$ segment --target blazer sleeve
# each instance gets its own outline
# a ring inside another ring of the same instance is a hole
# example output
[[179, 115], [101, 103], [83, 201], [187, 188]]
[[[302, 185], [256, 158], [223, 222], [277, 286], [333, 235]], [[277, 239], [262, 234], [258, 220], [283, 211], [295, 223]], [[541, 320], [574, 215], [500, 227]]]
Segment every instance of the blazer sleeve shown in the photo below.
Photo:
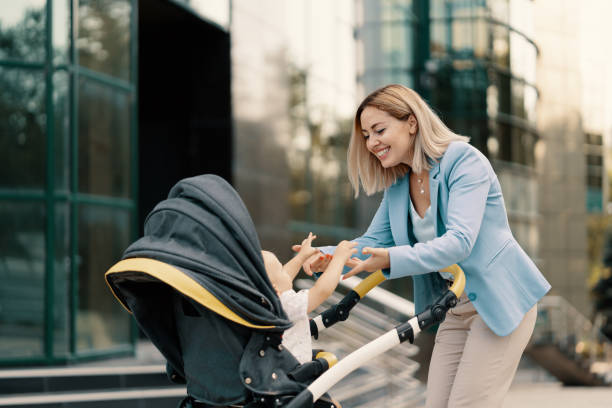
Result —
[[[383, 198], [366, 232], [361, 236], [351, 240], [358, 243], [357, 247], [358, 252], [353, 256], [362, 259], [368, 258], [371, 255], [363, 255], [361, 251], [363, 247], [390, 247], [394, 245], [394, 241], [392, 235], [389, 214], [387, 195], [386, 190], [383, 196]], [[335, 251], [335, 246], [318, 247], [321, 252], [331, 254]], [[344, 273], [348, 272], [351, 268], [345, 267]]]
[[468, 257], [476, 241], [484, 215], [489, 190], [491, 184], [490, 175], [490, 167], [484, 157], [474, 148], [466, 144], [460, 143], [449, 147], [443, 159], [448, 162], [448, 168], [442, 175], [449, 191], [446, 231], [443, 235], [426, 243], [418, 243], [413, 246], [407, 245], [393, 247], [389, 249], [391, 272], [389, 278], [396, 278], [408, 275], [416, 275], [436, 271], [453, 264], [458, 263]]

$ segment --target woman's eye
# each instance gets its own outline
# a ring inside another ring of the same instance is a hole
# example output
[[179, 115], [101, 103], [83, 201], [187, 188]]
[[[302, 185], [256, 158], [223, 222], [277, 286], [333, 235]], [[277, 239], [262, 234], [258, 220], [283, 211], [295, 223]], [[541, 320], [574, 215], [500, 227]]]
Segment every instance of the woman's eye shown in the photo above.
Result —
[[381, 134], [385, 131], [385, 128], [377, 130], [376, 129], [376, 133], [380, 135]]
[[367, 140], [369, 138], [369, 134], [363, 134], [364, 139]]

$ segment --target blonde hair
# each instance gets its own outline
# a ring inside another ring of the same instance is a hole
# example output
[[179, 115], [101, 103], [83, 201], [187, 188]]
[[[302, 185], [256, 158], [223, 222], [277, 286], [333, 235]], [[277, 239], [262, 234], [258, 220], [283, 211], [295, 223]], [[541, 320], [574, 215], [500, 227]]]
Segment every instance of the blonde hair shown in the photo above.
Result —
[[[359, 194], [360, 183], [366, 194], [370, 195], [389, 187], [398, 179], [404, 176], [410, 169], [417, 173], [431, 169], [433, 161], [437, 161], [444, 153], [451, 142], [456, 141], [463, 141], [468, 142], [470, 138], [456, 134], [450, 130], [415, 91], [402, 85], [392, 84], [381, 88], [373, 92], [364, 99], [358, 107], [355, 115], [352, 133], [348, 149], [348, 176], [357, 198]], [[399, 120], [406, 121], [412, 113], [416, 119], [418, 128], [413, 145], [413, 154], [411, 165], [401, 164], [387, 169], [383, 168], [378, 159], [367, 149], [365, 139], [362, 134], [361, 121], [361, 115], [364, 109], [369, 106], [374, 107], [387, 113]]]

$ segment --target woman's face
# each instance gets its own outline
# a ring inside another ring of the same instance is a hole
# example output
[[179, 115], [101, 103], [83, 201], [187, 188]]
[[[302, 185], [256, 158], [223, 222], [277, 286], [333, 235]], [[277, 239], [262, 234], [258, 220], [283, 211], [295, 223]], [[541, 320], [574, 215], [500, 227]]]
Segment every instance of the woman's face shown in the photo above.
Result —
[[360, 117], [362, 134], [365, 139], [367, 149], [378, 159], [384, 168], [389, 168], [402, 163], [411, 165], [414, 138], [418, 129], [417, 122], [415, 116], [411, 114], [408, 119], [403, 121], [397, 119], [386, 112], [371, 106], [367, 106], [362, 112]]

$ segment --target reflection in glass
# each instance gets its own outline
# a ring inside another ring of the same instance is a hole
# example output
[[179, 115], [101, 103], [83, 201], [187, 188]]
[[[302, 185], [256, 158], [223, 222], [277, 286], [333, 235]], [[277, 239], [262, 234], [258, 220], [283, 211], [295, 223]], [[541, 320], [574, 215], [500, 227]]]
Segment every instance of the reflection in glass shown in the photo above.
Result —
[[117, 197], [129, 197], [130, 193], [130, 102], [129, 95], [123, 91], [114, 89], [82, 78], [79, 83], [79, 126], [78, 131], [79, 137], [78, 146], [79, 152], [78, 175], [80, 192]]
[[[291, 219], [295, 221], [330, 226], [350, 228], [354, 227], [355, 205], [348, 180], [346, 168], [346, 153], [353, 120], [338, 118], [330, 106], [319, 106], [315, 109], [307, 103], [308, 97], [308, 84], [316, 89], [316, 81], [309, 82], [310, 77], [307, 71], [293, 66], [290, 78], [290, 117], [291, 141], [287, 151], [291, 177], [291, 191], [290, 195]], [[319, 245], [328, 238], [330, 243], [337, 243], [337, 237], [325, 237], [323, 233], [317, 231]]]
[[68, 73], [64, 71], [55, 71], [53, 78], [53, 96], [54, 110], [55, 168], [55, 186], [56, 190], [68, 190], [69, 182], [70, 160], [70, 152], [69, 148], [70, 136], [70, 112], [69, 89], [69, 83], [70, 77]]
[[69, 291], [71, 279], [70, 270], [70, 248], [69, 205], [65, 203], [55, 205], [54, 270], [53, 323], [54, 353], [54, 357], [63, 357], [69, 355], [70, 335], [70, 327], [69, 323], [70, 309], [70, 293]]
[[491, 52], [491, 61], [504, 68], [510, 68], [510, 48], [509, 31], [508, 27], [502, 25], [490, 24], [490, 29], [492, 33], [492, 42], [490, 46]]
[[80, 260], [78, 268], [78, 296], [79, 302], [77, 314], [77, 348], [79, 352], [95, 349], [107, 349], [120, 345], [125, 345], [129, 343], [130, 328], [130, 317], [115, 299], [108, 295], [108, 291], [103, 282], [103, 275], [106, 268], [119, 260], [130, 239], [130, 216], [127, 210], [91, 205], [81, 205], [79, 209], [79, 217], [78, 236]]
[[503, 23], [509, 23], [510, 17], [510, 5], [508, 0], [486, 0], [489, 7], [491, 17]]
[[534, 259], [538, 257], [539, 244], [537, 230], [537, 224], [533, 221], [538, 212], [538, 201], [537, 182], [529, 168], [512, 163], [495, 161], [494, 166], [500, 182], [503, 191], [506, 208], [508, 212], [510, 224], [513, 234], [523, 249]]
[[[46, 15], [45, 0], [21, 0], [17, 1], [4, 1], [0, 3], [0, 60], [5, 59], [10, 59], [31, 62], [44, 62], [45, 58], [45, 17]], [[0, 89], [5, 90], [1, 86]]]
[[69, 35], [70, 31], [70, 10], [71, 0], [53, 0], [53, 15], [52, 28], [53, 30], [52, 37], [54, 61], [54, 65], [69, 64], [70, 39]]
[[130, 27], [131, 5], [130, 0], [79, 0], [78, 35], [77, 44], [79, 64], [90, 69], [126, 80], [130, 80]]
[[0, 162], [2, 166], [0, 173], [0, 188], [44, 188], [45, 160], [45, 145], [44, 134], [46, 117], [44, 92], [45, 86], [44, 73], [30, 70], [14, 69], [0, 67]]
[[398, 20], [415, 20], [416, 18], [413, 11], [413, 0], [363, 0], [363, 17], [365, 24], [372, 21], [374, 22]]
[[1, 283], [0, 288], [0, 356], [21, 357], [41, 356], [43, 352], [44, 331], [45, 289], [45, 236], [44, 229], [45, 217], [43, 204], [37, 203], [0, 201], [0, 279]]
[[389, 23], [382, 25], [382, 48], [385, 65], [392, 67], [399, 68], [411, 67], [413, 63], [413, 55], [407, 51], [411, 46], [413, 39], [413, 26], [408, 24], [402, 20], [397, 22]]

